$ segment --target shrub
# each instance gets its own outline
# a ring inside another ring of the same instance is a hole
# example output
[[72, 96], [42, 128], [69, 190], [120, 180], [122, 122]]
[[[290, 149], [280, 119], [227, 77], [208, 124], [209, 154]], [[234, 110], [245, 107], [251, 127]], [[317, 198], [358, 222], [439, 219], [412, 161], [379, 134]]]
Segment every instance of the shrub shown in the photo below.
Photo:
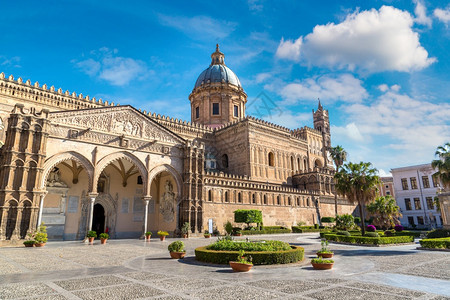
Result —
[[[304, 256], [304, 248], [297, 246], [293, 246], [291, 245], [289, 250], [283, 251], [263, 251], [251, 252], [247, 251], [247, 254], [251, 255], [253, 264], [256, 265], [284, 264], [297, 262], [303, 260]], [[220, 264], [228, 264], [229, 261], [234, 261], [236, 257], [239, 253], [238, 251], [224, 251], [208, 250], [207, 247], [200, 247], [195, 249], [196, 260], [200, 261], [213, 263]]]
[[156, 233], [160, 236], [167, 236], [170, 234], [166, 231], [159, 231]]
[[109, 239], [109, 234], [107, 233], [102, 233], [98, 236], [102, 239]]
[[319, 229], [319, 224], [314, 224], [314, 228], [317, 229]]
[[390, 230], [385, 230], [383, 234], [388, 237], [388, 236], [392, 236], [395, 234]]
[[319, 253], [326, 254], [330, 254], [334, 253], [332, 251], [328, 249], [329, 242], [327, 240], [323, 239], [322, 238], [321, 245], [321, 250], [317, 252]]
[[333, 223], [335, 220], [335, 218], [333, 217], [322, 217], [321, 220], [322, 223]]
[[419, 241], [422, 247], [427, 248], [447, 249], [450, 249], [450, 237], [446, 237], [448, 238], [441, 238], [427, 239], [423, 239]]
[[290, 249], [290, 245], [287, 243], [279, 241], [275, 241], [271, 240], [272, 241], [256, 242], [246, 242], [225, 240], [221, 240], [207, 246], [207, 250], [228, 251], [237, 251], [241, 250], [248, 251], [284, 251]]
[[96, 231], [89, 231], [86, 236], [89, 238], [97, 238], [97, 234]]
[[361, 223], [361, 218], [359, 217], [354, 217], [354, 223], [359, 224]]
[[150, 231], [148, 231], [146, 232], [145, 233], [146, 236], [151, 236], [152, 234], [152, 232]]
[[35, 241], [33, 240], [27, 240], [22, 243], [25, 245], [34, 245], [35, 243]]
[[347, 231], [339, 231], [338, 230], [337, 235], [350, 236], [352, 235]]
[[239, 227], [233, 227], [232, 232], [232, 234], [240, 234], [242, 233], [242, 229]]
[[228, 221], [224, 224], [224, 228], [227, 234], [230, 235], [231, 235], [233, 231], [233, 227], [231, 222], [229, 221]]
[[185, 246], [183, 242], [181, 241], [176, 241], [169, 244], [168, 248], [169, 252], [185, 252], [184, 248]]
[[315, 258], [311, 260], [312, 263], [319, 264], [330, 264], [334, 263], [334, 260], [330, 259], [324, 259], [321, 257], [317, 257], [319, 258]]
[[397, 232], [401, 232], [405, 229], [404, 228], [403, 226], [398, 224], [399, 225], [395, 225], [394, 230]]
[[344, 242], [356, 244], [376, 245], [385, 244], [392, 244], [409, 243], [414, 241], [414, 236], [402, 236], [382, 237], [378, 237], [356, 236], [346, 236], [334, 234], [324, 234], [324, 238], [330, 241]]
[[187, 235], [189, 232], [191, 227], [189, 222], [184, 222], [184, 223], [181, 228], [181, 230], [180, 228], [181, 232], [183, 235]]
[[373, 225], [368, 225], [366, 229], [368, 232], [376, 232], [376, 227]]
[[349, 214], [343, 214], [345, 215], [340, 215], [336, 217], [336, 228], [340, 230], [348, 230], [352, 228], [355, 225], [353, 216]]
[[372, 237], [379, 237], [379, 234], [376, 232], [368, 232], [363, 236]]
[[291, 230], [286, 228], [275, 228], [271, 229], [270, 227], [264, 227], [260, 230], [254, 230], [256, 229], [248, 230], [243, 230], [240, 232], [244, 235], [249, 235], [266, 234], [270, 234], [287, 233], [291, 233]]
[[253, 265], [252, 261], [252, 257], [250, 256], [248, 256], [248, 258], [243, 255], [245, 255], [245, 251], [244, 250], [240, 250], [238, 255], [236, 259], [236, 262], [244, 264], [248, 264]]
[[43, 225], [43, 222], [39, 227], [34, 235], [34, 239], [35, 243], [46, 243], [48, 239], [47, 237], [46, 226]]
[[428, 239], [437, 238], [441, 238], [450, 237], [450, 230], [444, 229], [434, 229], [436, 230], [429, 231], [426, 236]]
[[246, 223], [248, 228], [250, 223], [254, 223], [261, 224], [263, 220], [262, 219], [262, 212], [259, 210], [237, 210], [235, 211], [234, 212], [235, 222], [238, 223]]

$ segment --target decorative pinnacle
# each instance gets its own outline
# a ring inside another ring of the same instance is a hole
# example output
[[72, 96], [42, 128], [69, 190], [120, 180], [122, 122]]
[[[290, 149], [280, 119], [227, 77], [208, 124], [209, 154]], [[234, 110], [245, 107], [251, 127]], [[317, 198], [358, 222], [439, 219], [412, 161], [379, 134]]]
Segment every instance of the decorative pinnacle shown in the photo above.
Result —
[[219, 44], [216, 44], [216, 50], [215, 52], [211, 54], [212, 62], [211, 60], [211, 65], [219, 65], [217, 64], [225, 65], [224, 60], [224, 56], [225, 56], [221, 51], [220, 53]]

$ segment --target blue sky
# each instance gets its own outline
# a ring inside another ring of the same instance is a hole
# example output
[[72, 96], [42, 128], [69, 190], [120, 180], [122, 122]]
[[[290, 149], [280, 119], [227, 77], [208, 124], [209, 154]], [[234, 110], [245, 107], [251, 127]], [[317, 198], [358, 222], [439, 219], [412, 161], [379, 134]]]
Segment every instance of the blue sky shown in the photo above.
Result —
[[329, 110], [332, 127], [332, 145], [341, 144], [348, 152], [350, 161], [369, 161], [384, 173], [395, 167], [431, 162], [436, 147], [450, 141], [450, 7], [447, 1], [416, 0], [412, 1], [268, 1], [250, 0], [246, 1], [131, 1], [4, 1], [0, 13], [2, 28], [0, 36], [0, 71], [31, 81], [122, 104], [130, 104], [145, 110], [188, 120], [190, 116], [189, 96], [198, 75], [210, 64], [210, 56], [218, 42], [227, 65], [238, 75], [251, 103], [247, 113], [291, 128], [312, 126], [312, 109], [317, 109], [317, 98]]

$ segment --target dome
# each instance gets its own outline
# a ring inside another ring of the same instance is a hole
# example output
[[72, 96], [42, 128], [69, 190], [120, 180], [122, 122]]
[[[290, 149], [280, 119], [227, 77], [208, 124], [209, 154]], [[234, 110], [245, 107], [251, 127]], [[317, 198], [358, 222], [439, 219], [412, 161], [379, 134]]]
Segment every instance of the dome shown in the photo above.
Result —
[[241, 87], [241, 84], [238, 78], [233, 71], [224, 65], [216, 64], [218, 65], [212, 65], [202, 72], [199, 76], [197, 80], [194, 89], [202, 85], [202, 82], [207, 84], [208, 80], [212, 82], [221, 82], [223, 81], [236, 86]]
[[233, 71], [226, 66], [224, 62], [224, 54], [219, 50], [219, 46], [216, 44], [216, 51], [211, 55], [212, 61], [210, 66], [200, 74], [195, 84], [195, 88], [199, 87], [203, 84], [216, 82], [225, 82], [236, 86], [241, 88], [241, 84], [238, 78]]

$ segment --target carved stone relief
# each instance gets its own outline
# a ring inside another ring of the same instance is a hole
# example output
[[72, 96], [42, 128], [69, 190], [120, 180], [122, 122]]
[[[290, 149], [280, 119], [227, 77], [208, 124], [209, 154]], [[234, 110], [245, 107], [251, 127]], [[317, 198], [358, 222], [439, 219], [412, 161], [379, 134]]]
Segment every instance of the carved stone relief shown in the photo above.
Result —
[[175, 213], [175, 194], [173, 191], [173, 186], [172, 184], [168, 179], [165, 184], [164, 191], [160, 201], [160, 212], [163, 216], [163, 220], [168, 223], [170, 223], [174, 221]]

